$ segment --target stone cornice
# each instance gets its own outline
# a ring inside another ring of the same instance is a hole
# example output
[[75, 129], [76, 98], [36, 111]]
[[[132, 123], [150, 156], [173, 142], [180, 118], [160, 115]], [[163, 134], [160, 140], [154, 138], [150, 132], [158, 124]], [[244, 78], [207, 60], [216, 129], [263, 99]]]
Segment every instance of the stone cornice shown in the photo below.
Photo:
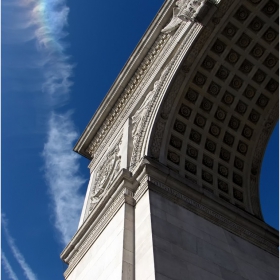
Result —
[[[90, 143], [97, 132], [106, 134], [106, 127], [107, 123], [103, 123], [110, 113], [113, 107], [116, 107], [116, 103], [124, 90], [128, 85], [133, 87], [133, 83], [135, 79], [131, 80], [136, 73], [138, 67], [138, 72], [140, 71], [139, 67], [150, 59], [150, 51], [153, 55], [151, 48], [159, 36], [164, 37], [169, 36], [164, 34], [160, 35], [161, 30], [171, 17], [172, 13], [172, 7], [174, 4], [174, 0], [167, 0], [162, 7], [146, 32], [140, 41], [135, 50], [130, 57], [107, 94], [99, 107], [87, 126], [74, 148], [75, 151], [88, 158], [91, 159], [90, 153], [86, 151]], [[105, 131], [99, 129], [103, 125], [105, 127]], [[137, 82], [137, 74], [135, 77]], [[123, 95], [127, 95], [126, 91]], [[111, 115], [108, 120], [110, 121]]]

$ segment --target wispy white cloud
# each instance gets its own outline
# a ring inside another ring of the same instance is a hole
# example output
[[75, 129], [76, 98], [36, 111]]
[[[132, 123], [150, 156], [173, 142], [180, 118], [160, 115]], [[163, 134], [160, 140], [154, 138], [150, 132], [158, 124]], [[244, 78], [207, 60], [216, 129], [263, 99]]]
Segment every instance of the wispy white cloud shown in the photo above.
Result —
[[25, 0], [26, 5], [31, 6], [30, 13], [29, 26], [35, 26], [34, 35], [37, 43], [38, 51], [44, 55], [41, 61], [41, 70], [43, 70], [45, 79], [42, 86], [43, 91], [51, 96], [51, 101], [55, 104], [61, 105], [60, 103], [64, 102], [69, 96], [70, 88], [72, 84], [71, 80], [73, 65], [69, 62], [69, 58], [65, 53], [65, 43], [61, 40], [68, 34], [64, 31], [67, 24], [67, 19], [69, 11], [65, 0], [40, 1], [34, 0]]
[[37, 280], [37, 278], [35, 274], [30, 267], [26, 261], [24, 257], [17, 247], [14, 240], [11, 235], [8, 229], [8, 222], [3, 213], [1, 218], [4, 232], [8, 244], [14, 257], [19, 264], [22, 269], [24, 273], [24, 274], [28, 280]]
[[72, 74], [72, 65], [67, 62], [67, 57], [63, 56], [56, 56], [52, 55], [53, 61], [49, 61], [44, 67], [45, 69], [44, 73], [45, 79], [43, 86], [43, 91], [50, 95], [54, 104], [59, 104], [65, 101], [68, 97], [69, 89], [72, 84], [70, 77]]
[[64, 29], [67, 24], [69, 9], [66, 4], [66, 0], [39, 1], [35, 0], [25, 0], [26, 3], [30, 4], [30, 3], [34, 4], [33, 8], [31, 12], [30, 23], [38, 26], [38, 27], [35, 33], [37, 39], [40, 47], [48, 49], [53, 47], [54, 45], [63, 52], [62, 42], [57, 41], [63, 38], [67, 35]]
[[35, 33], [35, 27], [30, 21], [30, 9], [32, 9], [32, 5], [28, 4], [29, 3], [24, 4], [22, 0], [2, 0], [1, 4], [2, 10], [2, 17], [1, 21], [2, 25], [2, 41], [6, 44], [13, 44], [24, 43], [29, 41], [35, 38], [34, 31]]
[[77, 138], [78, 135], [71, 120], [71, 113], [63, 114], [65, 115], [57, 114], [53, 112], [49, 121], [49, 129], [47, 142], [44, 146], [43, 156], [45, 160], [45, 166], [46, 176], [50, 189], [50, 193], [53, 200], [55, 215], [55, 226], [61, 234], [63, 243], [67, 244], [77, 229], [77, 225], [83, 201], [83, 197], [79, 193], [79, 189], [85, 182], [79, 174], [79, 164], [78, 162], [79, 156], [72, 152], [73, 143]]
[[[72, 151], [73, 145], [78, 136], [73, 123], [70, 112], [58, 114], [53, 109], [48, 122], [47, 141], [44, 146], [43, 155], [45, 163], [45, 172], [53, 205], [55, 220], [55, 227], [59, 231], [63, 244], [66, 245], [74, 234], [77, 228], [83, 202], [83, 198], [79, 191], [80, 188], [85, 182], [78, 173], [79, 166], [78, 161], [79, 156]], [[69, 95], [72, 83], [70, 79], [72, 74], [73, 66], [69, 63], [69, 59], [65, 52], [65, 46], [61, 40], [66, 36], [65, 28], [69, 9], [66, 5], [65, 0], [56, 0], [39, 2], [32, 0], [25, 0], [29, 3], [36, 3], [31, 13], [31, 23], [38, 27], [34, 33], [37, 39], [39, 51], [45, 54], [45, 63], [43, 67], [45, 80], [43, 84], [43, 91], [50, 97], [53, 104], [62, 106]]]
[[[72, 84], [71, 80], [73, 65], [69, 62], [70, 58], [66, 53], [66, 44], [62, 39], [68, 34], [65, 31], [69, 9], [66, 4], [66, 0], [37, 1], [39, 0], [2, 0], [5, 12], [2, 20], [3, 24], [2, 33], [4, 44], [11, 44], [16, 45], [31, 42], [38, 48], [33, 50], [33, 55], [37, 59], [33, 59], [27, 52], [20, 53], [21, 56], [28, 55], [29, 57], [28, 61], [24, 64], [25, 68], [36, 68], [41, 71], [44, 78], [42, 85], [43, 92], [49, 94], [52, 102], [48, 105], [61, 105], [60, 103], [65, 101], [69, 96], [70, 88]], [[18, 66], [18, 59], [14, 60], [10, 59], [14, 66]]]
[[3, 267], [9, 278], [9, 279], [14, 280], [19, 280], [17, 276], [5, 255], [3, 251], [1, 252], [1, 256]]
[[[30, 0], [4, 0], [9, 7], [14, 7], [19, 15], [19, 22], [23, 24], [20, 28], [17, 24], [12, 25], [12, 29], [16, 30], [15, 34], [18, 34], [23, 39], [16, 41], [16, 37], [10, 42], [17, 44], [24, 42], [24, 35], [26, 33], [28, 40], [33, 43], [34, 53], [36, 53], [36, 59], [24, 64], [30, 70], [37, 69], [42, 79], [41, 85], [42, 97], [42, 101], [50, 112], [46, 126], [47, 141], [44, 146], [43, 154], [45, 175], [47, 181], [51, 198], [51, 209], [53, 209], [55, 227], [59, 232], [64, 245], [68, 242], [75, 232], [77, 228], [83, 202], [83, 197], [78, 191], [84, 182], [78, 172], [78, 155], [72, 151], [73, 145], [78, 136], [72, 120], [72, 114], [68, 112], [58, 114], [55, 110], [56, 106], [62, 109], [69, 97], [72, 83], [71, 78], [73, 70], [73, 65], [70, 61], [69, 57], [66, 53], [66, 45], [63, 40], [67, 34], [65, 30], [69, 9], [66, 4], [66, 0], [50, 0], [46, 1]], [[22, 11], [24, 15], [20, 15], [19, 11]]]

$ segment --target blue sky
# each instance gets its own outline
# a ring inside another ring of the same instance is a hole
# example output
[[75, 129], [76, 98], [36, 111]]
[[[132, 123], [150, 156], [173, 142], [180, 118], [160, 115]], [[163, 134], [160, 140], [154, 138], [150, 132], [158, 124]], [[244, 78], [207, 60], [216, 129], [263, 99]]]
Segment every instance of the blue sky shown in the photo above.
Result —
[[[1, 170], [2, 182], [2, 279], [21, 279], [36, 280], [63, 279], [62, 274], [66, 267], [60, 260], [59, 256], [65, 245], [76, 229], [89, 177], [87, 166], [89, 161], [75, 154], [72, 149], [78, 137], [82, 132], [162, 4], [163, 0], [119, 1], [109, 1], [19, 0], [2, 0], [2, 166]], [[278, 228], [278, 142], [278, 127], [275, 134], [271, 139], [271, 149], [268, 148], [262, 176], [262, 193], [264, 217], [271, 225]]]

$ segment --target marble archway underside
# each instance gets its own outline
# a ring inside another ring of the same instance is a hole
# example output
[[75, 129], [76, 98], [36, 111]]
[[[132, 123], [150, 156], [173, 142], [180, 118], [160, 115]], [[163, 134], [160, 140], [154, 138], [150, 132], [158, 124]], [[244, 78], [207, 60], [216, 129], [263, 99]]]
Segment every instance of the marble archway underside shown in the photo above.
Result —
[[259, 201], [258, 189], [261, 164], [267, 142], [278, 119], [279, 102], [278, 83], [278, 5], [271, 1], [255, 1], [251, 0], [227, 7], [228, 11], [223, 17], [220, 10], [213, 17], [211, 22], [202, 31], [183, 60], [162, 100], [153, 126], [148, 148], [148, 155], [162, 163], [181, 176], [186, 178], [194, 183], [200, 191], [207, 192], [256, 216], [262, 218]]

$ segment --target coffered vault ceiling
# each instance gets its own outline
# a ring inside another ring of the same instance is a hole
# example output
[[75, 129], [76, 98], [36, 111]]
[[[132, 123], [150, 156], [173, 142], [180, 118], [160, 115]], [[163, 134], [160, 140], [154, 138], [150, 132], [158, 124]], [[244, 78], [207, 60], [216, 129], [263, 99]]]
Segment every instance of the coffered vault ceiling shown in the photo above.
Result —
[[[205, 190], [232, 204], [261, 218], [258, 197], [258, 183], [262, 158], [270, 134], [278, 118], [278, 14], [278, 5], [272, 1], [251, 0], [241, 2], [231, 13], [230, 17], [220, 26], [220, 30], [212, 40], [208, 48], [201, 57], [195, 70], [187, 76], [188, 82], [184, 81], [179, 93], [181, 97], [176, 106], [176, 112], [171, 118], [167, 140], [168, 144], [163, 144], [165, 159], [160, 159], [174, 171], [194, 182]], [[188, 72], [183, 63], [181, 70]]]

